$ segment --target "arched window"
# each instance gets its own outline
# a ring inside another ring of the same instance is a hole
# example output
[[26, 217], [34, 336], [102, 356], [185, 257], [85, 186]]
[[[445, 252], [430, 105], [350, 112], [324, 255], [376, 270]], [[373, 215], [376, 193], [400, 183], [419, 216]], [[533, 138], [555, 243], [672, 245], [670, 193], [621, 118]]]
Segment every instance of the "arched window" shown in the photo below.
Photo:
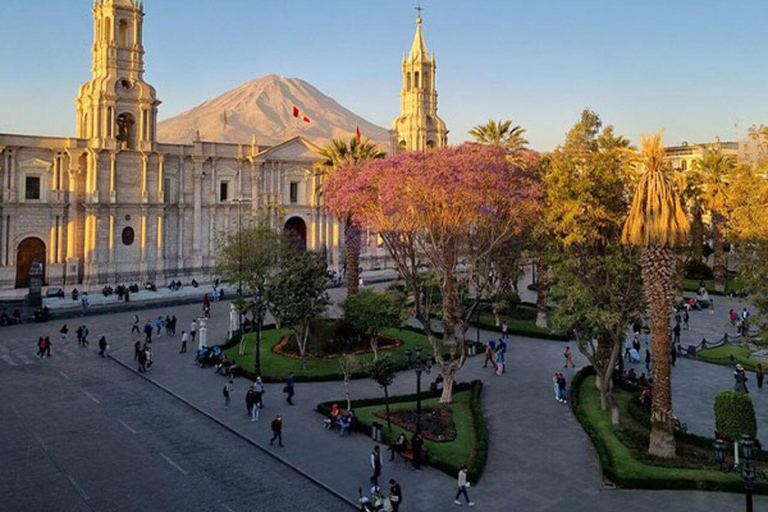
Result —
[[128, 22], [125, 20], [120, 20], [118, 25], [119, 43], [121, 47], [126, 47], [128, 40]]
[[407, 82], [406, 86], [406, 90], [410, 90], [411, 88], [411, 73], [409, 72], [407, 72], [407, 78], [406, 82]]
[[117, 134], [116, 139], [124, 144], [125, 149], [134, 149], [136, 146], [135, 119], [130, 113], [123, 113], [118, 115], [116, 120]]
[[427, 140], [427, 148], [430, 149], [434, 149], [436, 145], [434, 141], [433, 140], [429, 140], [428, 142]]
[[424, 71], [423, 78], [423, 87], [427, 89], [431, 88], [430, 77], [429, 71]]
[[414, 87], [418, 89], [420, 86], [419, 77], [419, 73], [420, 72], [416, 71], [414, 77]]
[[104, 30], [104, 39], [108, 42], [112, 41], [111, 24], [111, 19], [107, 17], [106, 19], [105, 17]]

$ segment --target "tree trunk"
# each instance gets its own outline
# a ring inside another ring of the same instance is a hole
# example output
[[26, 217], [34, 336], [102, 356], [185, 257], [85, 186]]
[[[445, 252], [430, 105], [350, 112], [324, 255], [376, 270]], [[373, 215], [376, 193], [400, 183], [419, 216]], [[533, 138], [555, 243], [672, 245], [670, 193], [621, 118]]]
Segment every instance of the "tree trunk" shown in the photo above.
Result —
[[652, 395], [651, 426], [650, 440], [648, 453], [653, 456], [663, 458], [674, 458], [676, 452], [672, 414], [670, 336], [669, 327], [673, 286], [675, 270], [675, 258], [672, 249], [666, 247], [650, 246], [644, 250], [642, 257], [642, 269], [644, 289], [650, 311], [653, 388]]
[[702, 254], [704, 239], [704, 230], [702, 216], [702, 208], [697, 204], [695, 204], [692, 209], [691, 235], [694, 255], [698, 258], [698, 262], [702, 260]]
[[359, 289], [359, 279], [360, 275], [359, 268], [360, 246], [360, 229], [349, 221], [345, 225], [345, 241], [346, 263], [347, 291], [347, 295], [351, 296], [357, 293]]
[[713, 219], [712, 226], [713, 235], [714, 277], [714, 290], [720, 292], [725, 292], [725, 277], [724, 254], [724, 247], [722, 233], [720, 227], [719, 213], [713, 211], [712, 214]]
[[440, 399], [441, 404], [452, 404], [453, 389], [455, 377], [454, 376], [454, 371], [442, 372], [444, 381], [443, 382], [443, 388], [442, 393]]
[[387, 419], [387, 424], [389, 432], [390, 431], [392, 430], [391, 427], [390, 410], [389, 406], [388, 387], [386, 386], [384, 387], [385, 399], [385, 407]]
[[344, 384], [345, 396], [347, 404], [347, 410], [348, 412], [351, 408], [351, 396], [349, 386], [350, 380], [350, 376], [348, 372], [344, 372]]
[[536, 285], [537, 296], [536, 300], [537, 312], [536, 324], [538, 328], [547, 329], [548, 327], [547, 310], [547, 293], [548, 281], [547, 277], [548, 273], [548, 269], [542, 258], [538, 258], [536, 261], [536, 272], [537, 276]]

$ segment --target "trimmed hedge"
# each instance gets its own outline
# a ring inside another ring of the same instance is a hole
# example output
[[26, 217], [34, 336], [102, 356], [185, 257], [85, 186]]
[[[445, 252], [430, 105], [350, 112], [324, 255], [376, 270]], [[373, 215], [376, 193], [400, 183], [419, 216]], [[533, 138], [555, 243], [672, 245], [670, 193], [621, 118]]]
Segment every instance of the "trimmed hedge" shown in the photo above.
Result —
[[757, 432], [757, 427], [754, 407], [751, 399], [748, 394], [734, 391], [723, 391], [716, 396], [714, 402], [715, 426], [717, 432], [729, 437], [729, 438], [739, 440], [744, 434], [753, 439]]
[[[572, 379], [570, 392], [571, 406], [577, 418], [594, 445], [605, 477], [620, 486], [627, 488], [697, 490], [734, 492], [743, 493], [743, 481], [737, 473], [724, 473], [714, 468], [714, 440], [695, 435], [676, 432], [676, 439], [712, 451], [713, 465], [709, 467], [695, 468], [676, 467], [671, 465], [674, 461], [657, 464], [651, 464], [637, 459], [632, 450], [623, 444], [615, 434], [611, 425], [609, 412], [600, 411], [597, 398], [597, 391], [584, 386], [591, 384], [594, 370], [588, 367], [578, 372]], [[622, 411], [645, 426], [651, 424], [646, 412], [632, 404], [636, 401], [632, 399]], [[755, 492], [768, 495], [768, 484], [759, 480], [755, 485]], [[765, 452], [758, 452], [755, 459], [761, 461], [767, 460]], [[591, 403], [584, 403], [588, 399]]]
[[[569, 341], [569, 336], [551, 332], [543, 332], [533, 323], [530, 328], [516, 326], [509, 324], [507, 330], [508, 334], [513, 335], [539, 339], [543, 339], [557, 341]], [[494, 322], [489, 323], [481, 321], [480, 328], [485, 330], [502, 333], [502, 326], [496, 326]], [[477, 323], [473, 319], [470, 323], [471, 326], [477, 327]]]
[[[455, 383], [453, 393], [471, 392], [469, 403], [470, 411], [473, 419], [474, 437], [475, 444], [472, 451], [475, 455], [468, 465], [468, 479], [473, 482], [477, 482], [481, 477], [487, 458], [489, 442], [486, 421], [482, 410], [481, 397], [483, 383], [479, 380], [475, 380], [470, 383]], [[429, 462], [430, 466], [454, 477], [458, 474], [459, 466], [430, 456]], [[385, 404], [383, 398], [352, 400], [352, 410]], [[344, 398], [320, 403], [316, 407], [316, 411], [324, 416], [329, 416], [333, 404], [345, 402]], [[415, 402], [417, 397], [415, 394], [390, 397], [389, 401], [390, 405], [400, 403]], [[361, 422], [355, 422], [355, 430], [367, 436], [371, 436], [371, 427]], [[422, 401], [432, 398], [440, 398], [441, 392], [427, 391], [421, 393]], [[382, 442], [387, 445], [394, 441], [387, 430], [382, 430]]]

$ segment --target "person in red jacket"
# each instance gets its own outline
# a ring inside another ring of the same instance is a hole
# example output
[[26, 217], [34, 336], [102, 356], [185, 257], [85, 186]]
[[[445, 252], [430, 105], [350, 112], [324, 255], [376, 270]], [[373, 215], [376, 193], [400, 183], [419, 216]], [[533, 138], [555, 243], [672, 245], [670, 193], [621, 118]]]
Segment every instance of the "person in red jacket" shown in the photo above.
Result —
[[278, 444], [281, 448], [283, 447], [282, 438], [282, 419], [280, 415], [277, 415], [275, 419], [273, 420], [271, 425], [273, 436], [270, 442], [271, 446], [275, 440], [278, 440]]

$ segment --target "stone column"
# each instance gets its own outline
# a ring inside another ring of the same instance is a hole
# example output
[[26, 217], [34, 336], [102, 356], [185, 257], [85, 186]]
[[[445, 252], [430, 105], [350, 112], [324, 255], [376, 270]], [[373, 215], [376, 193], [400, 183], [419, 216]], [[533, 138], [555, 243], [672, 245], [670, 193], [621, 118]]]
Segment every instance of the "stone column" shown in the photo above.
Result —
[[193, 237], [192, 249], [193, 266], [199, 268], [202, 266], [202, 198], [203, 168], [204, 158], [195, 158], [194, 163], [195, 168], [193, 172], [194, 188]]

